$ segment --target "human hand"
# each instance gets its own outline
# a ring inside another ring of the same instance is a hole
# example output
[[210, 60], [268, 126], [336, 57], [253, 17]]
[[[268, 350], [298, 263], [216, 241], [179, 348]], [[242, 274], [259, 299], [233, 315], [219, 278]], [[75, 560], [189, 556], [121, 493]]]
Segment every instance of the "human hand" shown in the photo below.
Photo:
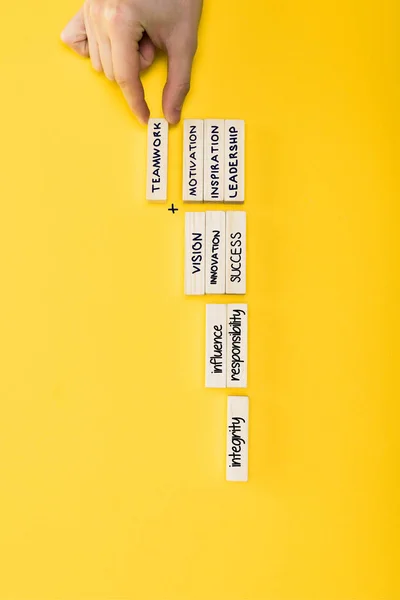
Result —
[[147, 124], [150, 114], [139, 74], [153, 63], [157, 49], [164, 51], [168, 58], [168, 74], [163, 93], [163, 109], [165, 117], [171, 125], [179, 122], [183, 103], [190, 88], [192, 65], [197, 48], [198, 28], [201, 16], [203, 0], [86, 0], [83, 7], [72, 19], [61, 34], [61, 40], [81, 56], [89, 57], [95, 70], [104, 73], [108, 79], [117, 81], [131, 110], [142, 123]]

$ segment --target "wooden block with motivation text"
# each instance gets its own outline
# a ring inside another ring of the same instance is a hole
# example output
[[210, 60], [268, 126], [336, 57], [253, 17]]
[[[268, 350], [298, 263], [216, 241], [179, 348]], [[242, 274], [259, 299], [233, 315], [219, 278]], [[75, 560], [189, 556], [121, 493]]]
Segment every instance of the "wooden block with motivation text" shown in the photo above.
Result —
[[168, 161], [168, 122], [164, 119], [150, 119], [148, 125], [147, 173], [147, 183], [146, 196], [148, 200], [157, 201], [165, 201], [167, 197]]
[[224, 159], [225, 139], [224, 135], [225, 127], [225, 122], [223, 119], [205, 120], [204, 127], [204, 202], [224, 202], [224, 180], [225, 164]]
[[225, 187], [224, 201], [230, 203], [242, 203], [245, 199], [245, 126], [244, 120], [225, 120], [225, 180], [224, 189]]
[[228, 304], [227, 313], [227, 336], [228, 340], [227, 347], [227, 388], [247, 388], [248, 360], [248, 304]]
[[227, 426], [226, 449], [226, 477], [227, 481], [240, 482], [248, 482], [248, 455], [249, 433], [249, 400], [247, 396], [229, 396], [227, 404]]
[[206, 294], [225, 294], [226, 281], [225, 270], [226, 256], [225, 211], [206, 211], [206, 264], [205, 268], [206, 286]]
[[226, 211], [226, 294], [246, 294], [246, 288], [247, 268], [246, 270], [247, 247], [246, 224], [247, 226], [246, 212], [242, 211]]
[[196, 119], [194, 120], [184, 120], [183, 149], [183, 200], [186, 202], [203, 202], [204, 154], [204, 121]]
[[227, 308], [226, 304], [207, 304], [206, 310], [206, 388], [226, 388], [226, 363], [227, 341], [226, 335], [227, 317]]
[[204, 295], [205, 291], [205, 212], [186, 212], [185, 217], [185, 295]]

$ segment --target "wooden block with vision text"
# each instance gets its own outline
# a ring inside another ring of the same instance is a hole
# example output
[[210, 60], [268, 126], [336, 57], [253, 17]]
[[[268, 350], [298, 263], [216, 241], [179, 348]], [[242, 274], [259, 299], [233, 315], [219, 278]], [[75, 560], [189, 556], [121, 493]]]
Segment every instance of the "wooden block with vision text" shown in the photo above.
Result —
[[204, 154], [204, 120], [195, 119], [193, 120], [184, 120], [183, 149], [183, 200], [186, 202], [203, 202]]
[[225, 121], [222, 119], [205, 120], [204, 127], [204, 202], [224, 202], [224, 180], [225, 164], [224, 160], [225, 140], [224, 131], [225, 133]]
[[147, 173], [147, 185], [146, 194], [147, 200], [156, 201], [165, 201], [167, 197], [168, 163], [168, 136], [169, 128], [166, 119], [150, 119], [148, 125]]
[[187, 212], [185, 215], [185, 295], [204, 295], [205, 291], [205, 212]]
[[247, 396], [229, 396], [227, 404], [227, 426], [226, 449], [226, 480], [236, 482], [248, 482], [248, 454], [249, 432], [249, 400]]
[[225, 215], [225, 211], [206, 211], [206, 265], [205, 269], [206, 285], [206, 294], [225, 294], [226, 280], [225, 272], [226, 254]]
[[225, 120], [225, 173], [224, 178], [225, 182], [224, 187], [225, 188], [224, 201], [231, 203], [242, 203], [245, 199], [245, 124], [243, 120]]
[[247, 388], [248, 364], [248, 304], [228, 304], [227, 315], [227, 336], [228, 340], [227, 347], [227, 388]]
[[226, 211], [226, 294], [245, 294], [246, 290], [247, 268], [246, 270], [247, 247], [247, 238], [246, 233], [247, 223], [246, 212], [242, 211]]
[[227, 308], [226, 304], [206, 304], [206, 388], [226, 388], [226, 363], [227, 341], [226, 333], [227, 319]]

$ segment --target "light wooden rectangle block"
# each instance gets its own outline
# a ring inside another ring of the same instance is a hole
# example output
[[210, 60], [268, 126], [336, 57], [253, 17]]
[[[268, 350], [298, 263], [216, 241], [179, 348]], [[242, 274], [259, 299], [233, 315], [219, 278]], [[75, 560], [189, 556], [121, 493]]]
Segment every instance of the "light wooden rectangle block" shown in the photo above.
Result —
[[225, 133], [225, 122], [223, 119], [205, 120], [204, 127], [204, 202], [224, 202], [224, 180], [225, 164], [224, 160], [225, 140], [224, 131]]
[[225, 187], [224, 201], [231, 203], [239, 203], [244, 202], [245, 198], [245, 124], [243, 120], [225, 120], [225, 180], [224, 189]]
[[227, 404], [227, 433], [226, 456], [226, 480], [236, 482], [248, 482], [248, 459], [249, 429], [249, 400], [247, 396], [229, 396]]
[[227, 388], [247, 388], [248, 362], [248, 304], [228, 304], [227, 315], [227, 336], [228, 340], [227, 347]]
[[247, 243], [246, 228], [247, 223], [246, 212], [242, 211], [226, 211], [226, 294], [245, 294], [246, 290], [247, 268], [246, 270], [247, 248]]
[[206, 211], [206, 265], [205, 269], [206, 285], [206, 294], [225, 294], [226, 279], [225, 272], [226, 253], [225, 218], [225, 211]]
[[168, 163], [168, 136], [169, 128], [166, 119], [150, 119], [148, 125], [147, 173], [147, 185], [146, 196], [148, 200], [157, 201], [165, 201], [167, 197]]
[[205, 212], [186, 212], [185, 219], [185, 295], [204, 295], [205, 291]]
[[226, 304], [208, 304], [206, 307], [206, 388], [226, 388], [226, 363], [227, 341], [226, 333], [227, 321], [227, 308]]
[[203, 202], [204, 156], [204, 120], [184, 120], [184, 127], [183, 152], [183, 200], [187, 202]]

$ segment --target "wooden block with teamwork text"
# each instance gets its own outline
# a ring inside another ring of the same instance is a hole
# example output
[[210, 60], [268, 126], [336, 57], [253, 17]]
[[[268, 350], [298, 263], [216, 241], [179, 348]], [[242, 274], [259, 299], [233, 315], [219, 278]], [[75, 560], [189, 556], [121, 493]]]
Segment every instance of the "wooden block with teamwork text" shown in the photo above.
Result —
[[228, 304], [227, 311], [227, 388], [247, 388], [248, 363], [248, 304]]
[[224, 202], [235, 203], [242, 203], [245, 199], [245, 124], [243, 120], [225, 120], [225, 167], [224, 186], [225, 190], [224, 197]]
[[248, 482], [248, 454], [249, 432], [249, 400], [247, 396], [229, 396], [227, 404], [227, 421], [226, 456], [226, 481]]
[[205, 212], [186, 212], [185, 217], [185, 295], [204, 295], [205, 291]]
[[147, 168], [147, 183], [146, 196], [148, 200], [157, 201], [164, 201], [167, 199], [168, 145], [168, 135], [169, 129], [167, 121], [163, 119], [149, 119], [148, 128]]
[[247, 248], [247, 239], [246, 232], [247, 226], [246, 211], [226, 211], [226, 294], [245, 294], [246, 290], [247, 268], [246, 270]]
[[204, 121], [204, 202], [224, 202], [224, 180], [225, 164], [224, 160], [225, 140], [224, 134], [225, 128], [225, 121], [222, 119], [212, 119]]
[[204, 144], [204, 120], [195, 119], [193, 120], [184, 120], [183, 149], [183, 200], [186, 202], [203, 202]]
[[206, 288], [205, 290], [206, 294], [225, 294], [226, 279], [225, 272], [226, 254], [225, 215], [225, 211], [206, 211], [206, 262], [205, 266]]
[[205, 379], [207, 388], [226, 388], [226, 363], [227, 341], [226, 333], [227, 321], [227, 308], [226, 304], [206, 304], [206, 375]]

